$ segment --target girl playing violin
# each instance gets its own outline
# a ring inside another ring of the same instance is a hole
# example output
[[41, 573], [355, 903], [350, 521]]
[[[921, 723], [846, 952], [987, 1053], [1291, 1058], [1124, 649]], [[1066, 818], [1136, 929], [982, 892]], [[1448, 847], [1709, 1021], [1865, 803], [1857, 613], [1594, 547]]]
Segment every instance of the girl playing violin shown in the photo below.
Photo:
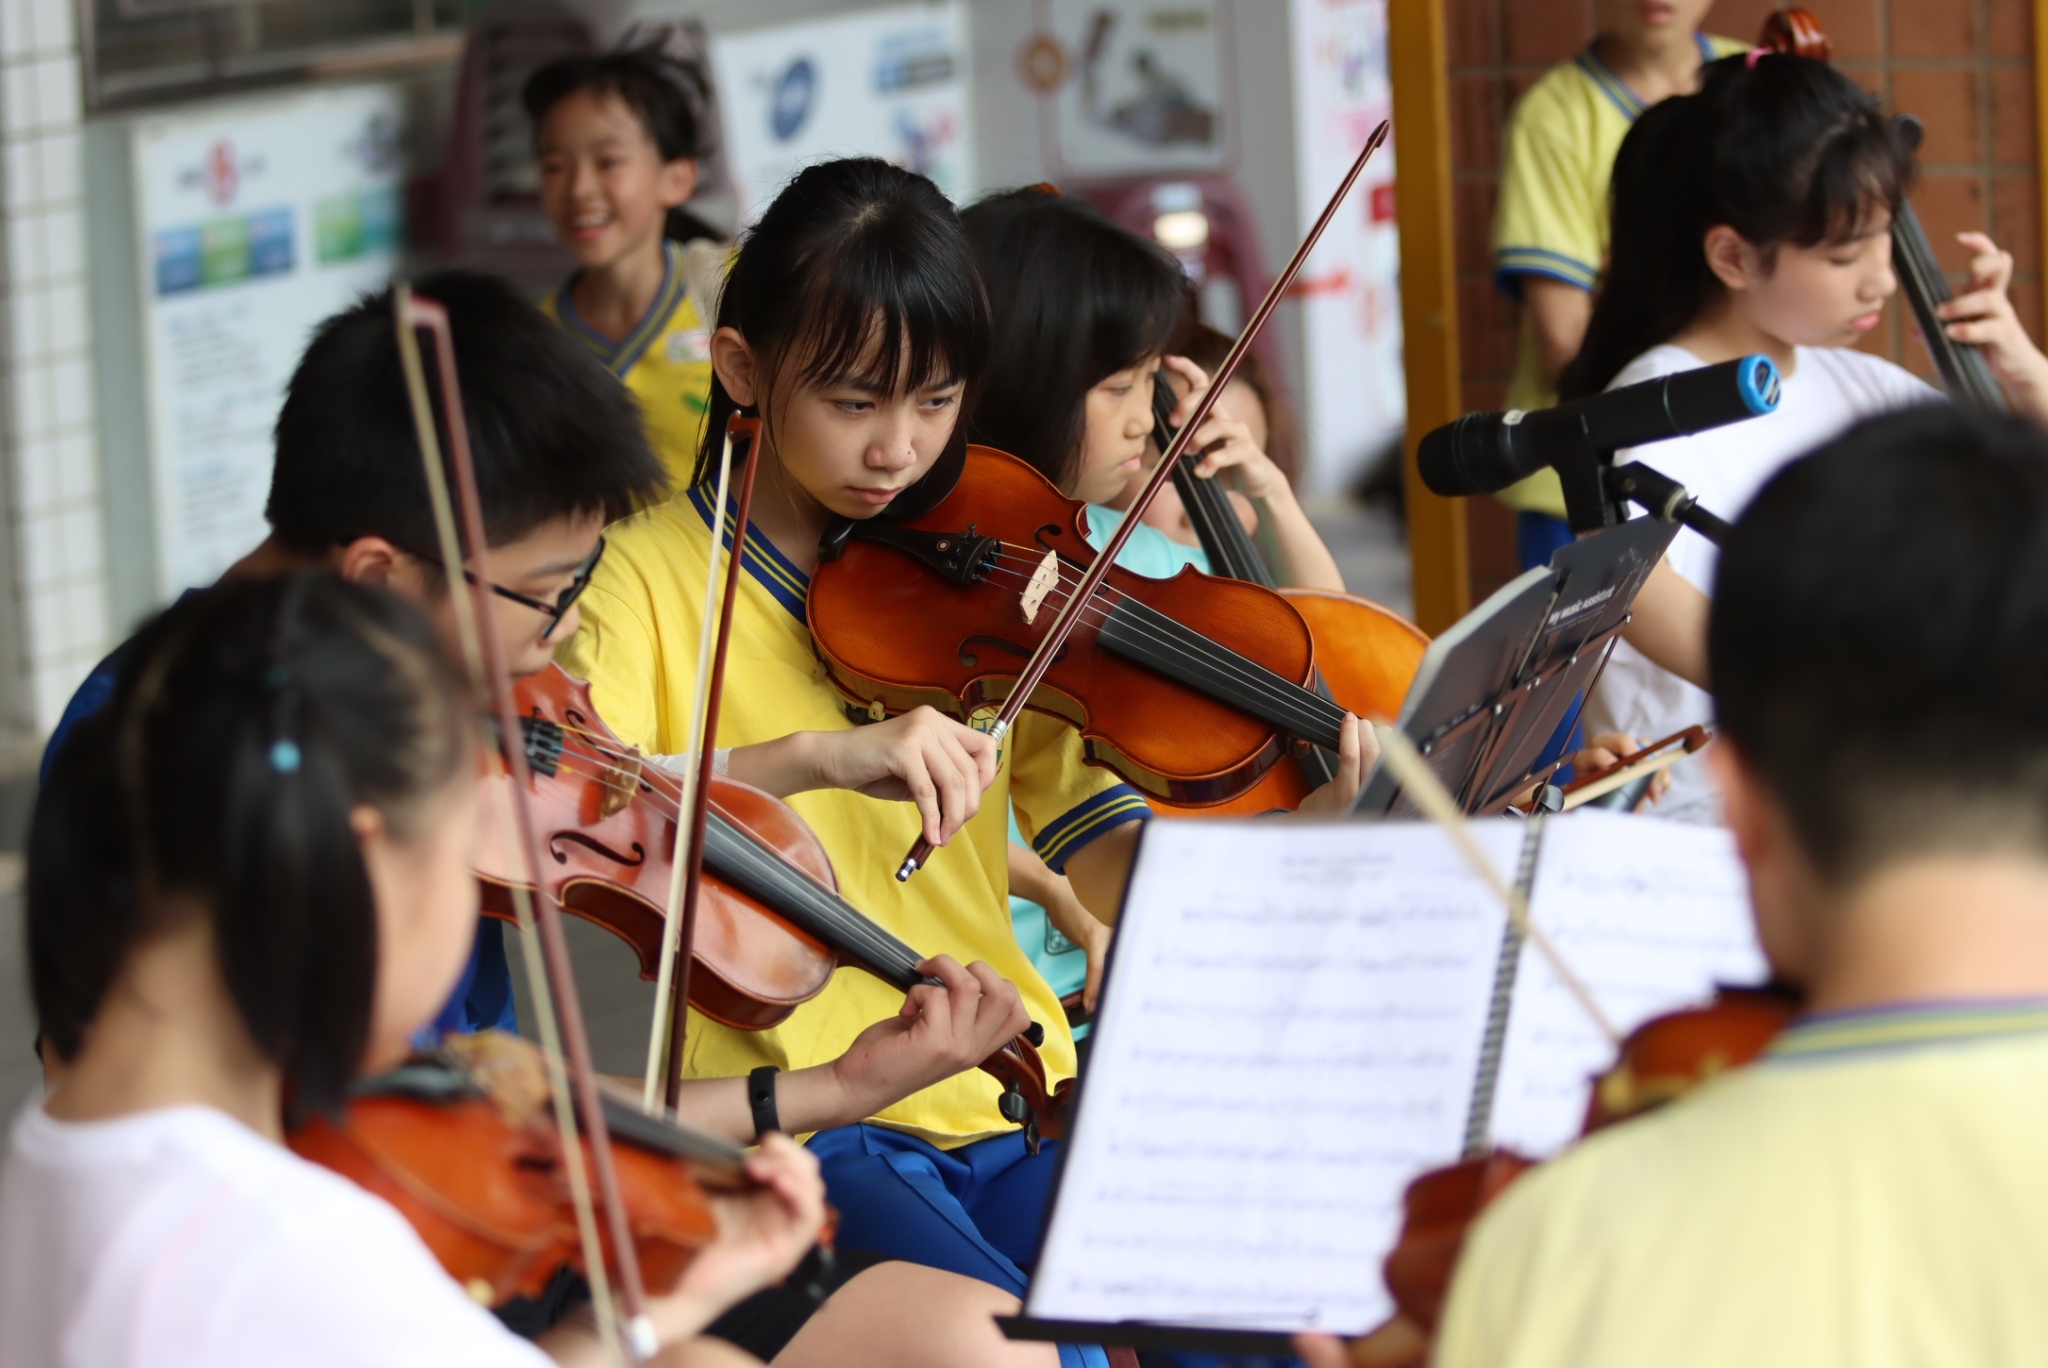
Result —
[[[1644, 462], [1682, 482], [1714, 512], [1732, 519], [1767, 478], [1787, 461], [1867, 415], [1935, 400], [1938, 393], [1900, 368], [1852, 346], [1875, 326], [1897, 283], [1890, 265], [1890, 221], [1911, 179], [1910, 155], [1871, 96], [1822, 61], [1761, 51], [1709, 63], [1698, 94], [1674, 97], [1641, 114], [1624, 141], [1614, 170], [1612, 254], [1582, 349], [1562, 374], [1560, 395], [1567, 400], [1758, 352], [1771, 354], [1783, 377], [1782, 401], [1773, 414], [1645, 449]], [[1658, 738], [1712, 718], [1711, 701], [1703, 689], [1704, 598], [1716, 557], [1708, 541], [1685, 529], [1639, 601], [1635, 622], [1588, 703], [1588, 728]], [[1981, 344], [2017, 410], [2048, 415], [2048, 361], [2027, 341], [2003, 293], [2012, 262], [1980, 234], [1963, 237], [1977, 255], [1954, 336]], [[1665, 814], [1713, 821], [1714, 799], [1700, 759], [1674, 765]]]
[[[12, 1364], [503, 1364], [608, 1362], [593, 1330], [576, 1320], [529, 1346], [475, 1304], [388, 1204], [283, 1147], [285, 1114], [336, 1110], [352, 1078], [399, 1063], [461, 972], [475, 926], [478, 895], [466, 864], [478, 818], [475, 737], [463, 691], [425, 622], [394, 598], [321, 575], [226, 584], [186, 599], [143, 630], [123, 663], [110, 703], [73, 732], [38, 800], [30, 844], [27, 907], [32, 983], [46, 1048], [64, 1063], [58, 1083], [16, 1119], [0, 1190], [0, 1360]], [[673, 1363], [732, 1363], [744, 1359], [697, 1337], [736, 1301], [788, 1273], [821, 1229], [824, 1205], [815, 1163], [786, 1139], [771, 1136], [747, 1166], [762, 1186], [751, 1198], [719, 1199], [722, 1235], [649, 1310]]]
[[[980, 962], [1011, 983], [1046, 1034], [1041, 1050], [1053, 1084], [1074, 1073], [1073, 1043], [1056, 999], [1009, 934], [1002, 811], [1012, 798], [1029, 829], [1058, 844], [1079, 895], [1092, 906], [1113, 907], [1146, 804], [1134, 790], [1085, 762], [1077, 734], [1056, 720], [1029, 714], [1001, 744], [928, 708], [856, 727], [817, 660], [807, 626], [805, 597], [821, 537], [835, 518], [868, 518], [936, 500], [965, 464], [959, 413], [981, 378], [989, 344], [986, 305], [952, 207], [928, 180], [873, 159], [817, 164], [793, 179], [743, 241], [719, 305], [707, 447], [693, 488], [610, 529], [610, 550], [583, 601], [583, 626], [561, 656], [570, 672], [589, 679], [598, 710], [625, 741], [667, 755], [687, 747], [699, 624], [714, 520], [711, 458], [728, 417], [745, 407], [763, 418], [759, 471], [717, 745], [730, 775], [789, 799], [829, 849], [848, 899], [910, 946]], [[811, 1127], [846, 1244], [965, 1274], [1016, 1295], [1033, 1254], [1053, 1163], [1028, 1157], [1022, 1135], [998, 1112], [995, 1081], [974, 1071], [917, 1085], [860, 1124]], [[808, 1067], [839, 1056], [869, 1023], [896, 1010], [902, 998], [866, 973], [839, 972], [825, 992], [776, 1029], [743, 1033], [691, 1015], [683, 1067], [690, 1078]], [[892, 857], [922, 833], [953, 846], [908, 885], [896, 882]]]

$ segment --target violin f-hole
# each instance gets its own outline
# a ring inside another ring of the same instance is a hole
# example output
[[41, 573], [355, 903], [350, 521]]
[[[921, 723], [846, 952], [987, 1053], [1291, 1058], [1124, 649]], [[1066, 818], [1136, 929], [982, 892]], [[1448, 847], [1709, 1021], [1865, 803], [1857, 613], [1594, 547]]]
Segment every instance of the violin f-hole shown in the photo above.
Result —
[[[991, 635], [973, 635], [962, 640], [956, 650], [956, 656], [963, 667], [971, 669], [978, 667], [978, 657], [971, 648], [982, 644], [1020, 658], [1027, 659], [1031, 656], [1031, 648], [1015, 641]], [[1064, 660], [1068, 650], [1063, 646], [1061, 650], [1054, 658], [1054, 663]]]
[[567, 842], [582, 846], [624, 867], [639, 867], [646, 859], [646, 849], [638, 842], [633, 843], [630, 856], [615, 850], [579, 831], [560, 831], [551, 836], [548, 843], [549, 854], [560, 864], [568, 864], [569, 855], [561, 847], [561, 843]]

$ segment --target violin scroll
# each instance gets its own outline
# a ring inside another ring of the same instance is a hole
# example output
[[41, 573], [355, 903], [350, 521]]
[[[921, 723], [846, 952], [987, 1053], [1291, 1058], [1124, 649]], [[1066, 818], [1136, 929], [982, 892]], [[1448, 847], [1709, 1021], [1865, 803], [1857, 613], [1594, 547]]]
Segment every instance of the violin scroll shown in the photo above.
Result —
[[[1049, 1087], [1045, 1067], [1029, 1034], [1015, 1037], [979, 1066], [1004, 1085], [998, 1106], [1004, 1119], [1023, 1128], [1027, 1153], [1036, 1157], [1044, 1140], [1064, 1138], [1074, 1090], [1074, 1079], [1063, 1080], [1056, 1089]], [[1034, 1024], [1032, 1028], [1042, 1041], [1042, 1028]]]
[[1776, 10], [1765, 19], [1758, 41], [1758, 48], [1784, 55], [1793, 55], [1820, 61], [1830, 61], [1832, 53], [1831, 41], [1815, 16], [1806, 10], [1794, 8]]

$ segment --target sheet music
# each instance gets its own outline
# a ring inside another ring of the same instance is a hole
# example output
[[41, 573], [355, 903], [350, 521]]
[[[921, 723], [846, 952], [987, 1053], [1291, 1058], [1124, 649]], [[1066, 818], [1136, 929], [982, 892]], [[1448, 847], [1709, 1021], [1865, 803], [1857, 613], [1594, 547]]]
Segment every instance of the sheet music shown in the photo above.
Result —
[[[1653, 1016], [1708, 999], [1716, 983], [1754, 984], [1768, 972], [1753, 929], [1743, 871], [1728, 830], [1594, 811], [1546, 821], [1530, 914], [1623, 1034]], [[1524, 946], [1508, 1026], [1492, 1125], [1494, 1143], [1538, 1158], [1557, 1152], [1577, 1137], [1584, 1119], [1590, 1078], [1611, 1065], [1615, 1053], [1532, 946]]]
[[[1505, 915], [1439, 830], [1420, 824], [1336, 825], [1162, 821], [1149, 825], [1131, 885], [1054, 1213], [1026, 1306], [1036, 1319], [1133, 1320], [1239, 1329], [1365, 1331], [1390, 1310], [1378, 1266], [1398, 1233], [1400, 1192], [1416, 1173], [1457, 1158]], [[1502, 820], [1474, 827], [1501, 870], [1512, 875], [1525, 829]]]

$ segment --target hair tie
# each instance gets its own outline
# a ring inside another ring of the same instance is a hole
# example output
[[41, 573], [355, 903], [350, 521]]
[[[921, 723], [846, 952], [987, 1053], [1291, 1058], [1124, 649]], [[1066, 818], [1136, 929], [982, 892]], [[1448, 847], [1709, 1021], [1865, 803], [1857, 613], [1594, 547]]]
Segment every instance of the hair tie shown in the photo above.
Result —
[[275, 741], [269, 751], [268, 758], [270, 766], [274, 772], [281, 774], [295, 773], [300, 767], [302, 757], [300, 749], [292, 740], [282, 738]]
[[1746, 69], [1753, 71], [1761, 59], [1772, 50], [1762, 47], [1751, 48], [1746, 57]]

